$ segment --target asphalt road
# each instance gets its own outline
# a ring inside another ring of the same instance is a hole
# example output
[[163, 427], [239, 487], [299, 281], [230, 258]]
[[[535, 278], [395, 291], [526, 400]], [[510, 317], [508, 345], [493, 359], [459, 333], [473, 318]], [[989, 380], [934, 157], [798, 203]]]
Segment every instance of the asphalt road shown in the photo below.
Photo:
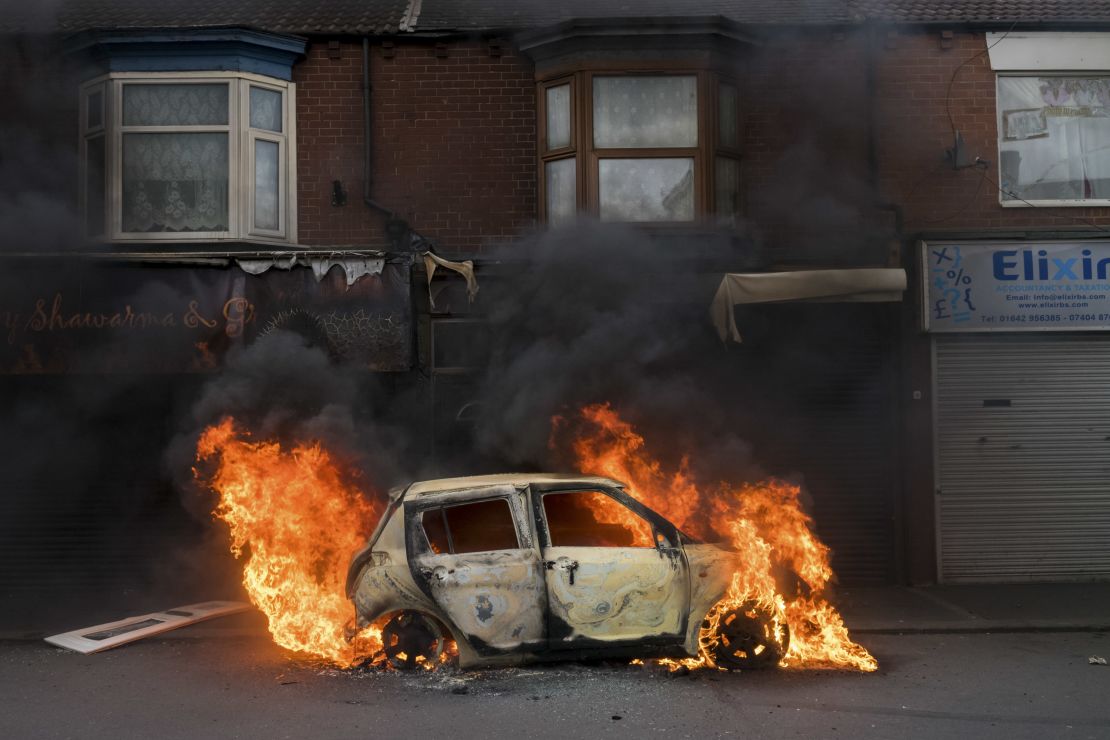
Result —
[[184, 629], [175, 635], [138, 642], [100, 655], [81, 656], [35, 641], [0, 641], [0, 737], [7, 738], [326, 738], [335, 737], [420, 738], [733, 737], [788, 738], [1110, 738], [1110, 666], [1088, 665], [1088, 655], [1110, 656], [1110, 633], [865, 635], [861, 639], [881, 660], [878, 674], [786, 670], [732, 674], [700, 672], [677, 678], [637, 666], [564, 664], [465, 673], [450, 669], [420, 674], [336, 670], [295, 658], [262, 638], [205, 633], [190, 637]]

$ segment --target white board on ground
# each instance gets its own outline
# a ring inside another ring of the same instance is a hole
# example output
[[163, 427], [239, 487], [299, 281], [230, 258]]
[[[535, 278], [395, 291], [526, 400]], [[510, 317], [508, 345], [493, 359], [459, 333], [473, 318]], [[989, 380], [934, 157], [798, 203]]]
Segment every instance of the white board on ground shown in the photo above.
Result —
[[95, 653], [202, 621], [245, 611], [252, 607], [247, 603], [228, 601], [211, 601], [178, 607], [164, 611], [142, 615], [71, 631], [44, 638], [48, 643], [85, 654]]

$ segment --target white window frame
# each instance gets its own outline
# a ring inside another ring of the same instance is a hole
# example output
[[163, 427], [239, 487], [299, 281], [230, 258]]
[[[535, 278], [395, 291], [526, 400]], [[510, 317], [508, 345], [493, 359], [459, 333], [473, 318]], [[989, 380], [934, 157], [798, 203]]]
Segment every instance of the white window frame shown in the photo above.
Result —
[[[998, 94], [1001, 77], [1065, 77], [1084, 78], [1110, 76], [1110, 32], [1025, 32], [1012, 30], [1004, 32], [991, 32], [986, 34], [985, 42], [992, 70], [997, 74], [995, 87], [997, 175], [998, 183], [1002, 182], [1002, 148], [1004, 128]], [[1035, 199], [1007, 200], [1000, 187], [998, 195], [1000, 205], [1007, 208], [1052, 207], [1110, 207], [1110, 199]]]
[[[105, 182], [105, 240], [118, 243], [244, 241], [266, 243], [295, 244], [297, 238], [296, 177], [295, 83], [244, 72], [171, 72], [167, 73], [115, 73], [99, 77], [82, 84], [80, 95], [80, 197], [87, 224], [87, 141], [100, 133], [87, 129], [88, 95], [98, 87], [104, 90]], [[172, 133], [189, 132], [228, 132], [228, 227], [228, 232], [123, 232], [122, 227], [122, 145], [124, 133]], [[229, 106], [227, 125], [155, 126], [124, 126], [122, 122], [123, 86], [129, 84], [200, 84], [227, 83]], [[255, 194], [254, 145], [256, 140], [271, 141], [279, 145], [278, 208], [278, 230], [258, 229], [253, 223]], [[282, 93], [282, 132], [250, 128], [250, 90], [252, 86]]]
[[[1003, 78], [1044, 78], [1049, 77], [1072, 78], [1086, 78], [1110, 76], [1110, 71], [1079, 71], [1057, 72], [1029, 71], [1031, 72], [1001, 72], [996, 75], [996, 133], [998, 160], [996, 175], [1000, 184], [1003, 180], [1002, 163], [1002, 150], [1004, 129], [1003, 112], [997, 102], [999, 98], [999, 88]], [[1001, 187], [998, 194], [999, 201], [1002, 206], [1008, 208], [1053, 207], [1101, 207], [1110, 206], [1110, 199], [1035, 199], [1031, 198], [1015, 199], [1007, 199]]]

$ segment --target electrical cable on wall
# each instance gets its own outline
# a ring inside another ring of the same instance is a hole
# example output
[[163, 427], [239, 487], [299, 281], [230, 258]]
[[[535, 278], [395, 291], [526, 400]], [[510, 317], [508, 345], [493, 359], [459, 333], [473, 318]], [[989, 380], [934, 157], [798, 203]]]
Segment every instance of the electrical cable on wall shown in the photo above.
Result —
[[[995, 41], [959, 64], [953, 72], [946, 89], [945, 107], [954, 142], [951, 152], [951, 159], [956, 169], [965, 169], [974, 168], [981, 178], [975, 193], [966, 203], [951, 213], [939, 219], [922, 221], [926, 224], [943, 223], [965, 212], [979, 197], [984, 182], [989, 183], [998, 193], [1020, 202], [1031, 208], [1042, 210], [1053, 206], [1037, 206], [1013, 192], [1005, 189], [985, 172], [990, 163], [977, 156], [970, 164], [960, 167], [959, 161], [960, 138], [951, 109], [952, 89], [957, 77], [964, 67], [986, 54], [1009, 36], [1018, 22], [1014, 21], [1006, 31]], [[1110, 233], [1110, 229], [1084, 217], [1049, 213], [1050, 217], [1081, 223], [1099, 231]], [[940, 167], [929, 171], [915, 182], [906, 198], [908, 200], [924, 182], [940, 171]]]
[[945, 105], [947, 114], [954, 139], [958, 134], [951, 109], [952, 88], [960, 71], [966, 66], [980, 57], [986, 54], [1005, 39], [1016, 27], [1017, 21], [1014, 21], [1004, 34], [993, 43], [978, 52], [961, 63], [954, 71], [950, 79], [947, 87]]

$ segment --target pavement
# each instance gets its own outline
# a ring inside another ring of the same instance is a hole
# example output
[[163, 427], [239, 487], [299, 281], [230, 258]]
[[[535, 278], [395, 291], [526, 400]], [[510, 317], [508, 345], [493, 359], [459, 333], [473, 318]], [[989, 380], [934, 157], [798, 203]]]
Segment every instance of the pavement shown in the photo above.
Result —
[[852, 634], [931, 634], [960, 633], [1110, 631], [1110, 582], [1031, 584], [982, 584], [951, 586], [903, 587], [854, 587], [840, 589], [835, 600]]
[[263, 616], [252, 611], [188, 627], [93, 655], [81, 655], [41, 642], [42, 635], [154, 610], [123, 608], [106, 594], [80, 613], [58, 614], [11, 639], [0, 639], [0, 737], [25, 738], [279, 738], [348, 738], [353, 736], [492, 738], [666, 737], [863, 738], [1013, 740], [1100, 740], [1110, 738], [1110, 668], [1090, 663], [1091, 656], [1110, 657], [1110, 583], [838, 588], [836, 599], [851, 633], [880, 663], [875, 673], [823, 669], [738, 672], [692, 671], [685, 675], [619, 662], [572, 663], [474, 671], [449, 666], [435, 671], [340, 670], [281, 649], [267, 638]]
[[551, 664], [466, 672], [450, 666], [434, 671], [339, 670], [287, 652], [263, 637], [201, 637], [187, 633], [211, 626], [198, 625], [94, 655], [82, 655], [30, 640], [0, 642], [0, 737], [105, 739], [284, 738], [338, 739], [355, 737], [565, 740], [569, 738], [815, 738], [1027, 740], [1107, 740], [1110, 736], [1110, 668], [1089, 664], [1090, 655], [1110, 656], [1110, 632], [1068, 632], [980, 634], [855, 634], [880, 662], [875, 673], [813, 669], [733, 672], [692, 671], [685, 675], [621, 662]]

